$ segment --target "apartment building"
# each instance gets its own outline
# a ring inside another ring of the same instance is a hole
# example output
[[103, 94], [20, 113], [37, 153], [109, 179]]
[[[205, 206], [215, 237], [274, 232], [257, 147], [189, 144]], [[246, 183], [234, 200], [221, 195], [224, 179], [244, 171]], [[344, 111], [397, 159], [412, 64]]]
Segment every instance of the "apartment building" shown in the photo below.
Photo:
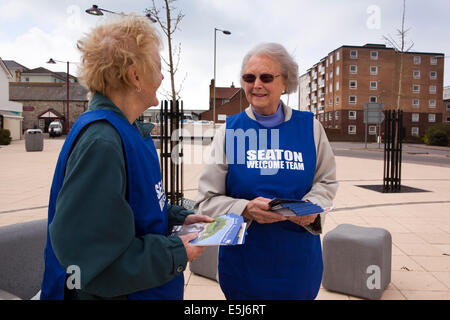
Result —
[[[300, 78], [300, 96], [304, 91], [307, 96], [299, 98], [301, 110], [308, 110], [314, 113], [324, 126], [330, 139], [335, 140], [362, 141], [365, 135], [364, 112], [364, 102], [383, 102], [386, 109], [396, 109], [399, 101], [400, 109], [404, 111], [403, 123], [406, 141], [413, 141], [424, 134], [427, 127], [443, 120], [444, 106], [442, 99], [443, 92], [444, 54], [440, 53], [416, 52], [403, 53], [403, 68], [400, 101], [398, 97], [398, 93], [400, 74], [400, 54], [393, 49], [381, 44], [367, 44], [363, 46], [352, 46], [344, 45], [332, 51], [325, 57], [321, 59], [309, 69]], [[384, 125], [368, 124], [368, 131], [369, 141], [375, 141], [377, 136], [384, 130]]]

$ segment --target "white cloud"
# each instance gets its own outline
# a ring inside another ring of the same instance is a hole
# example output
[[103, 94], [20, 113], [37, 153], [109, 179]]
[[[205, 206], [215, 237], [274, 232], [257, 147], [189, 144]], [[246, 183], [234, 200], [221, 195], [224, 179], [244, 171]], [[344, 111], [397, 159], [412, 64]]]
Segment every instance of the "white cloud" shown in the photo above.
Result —
[[[186, 14], [174, 38], [174, 42], [182, 44], [180, 68], [176, 79], [178, 83], [187, 75], [182, 92], [185, 107], [207, 109], [209, 101], [209, 85], [213, 75], [214, 27], [232, 31], [230, 36], [217, 33], [217, 86], [229, 86], [232, 82], [239, 87], [239, 72], [242, 58], [249, 49], [260, 42], [273, 41], [281, 43], [294, 55], [302, 72], [328, 53], [342, 45], [363, 45], [367, 43], [384, 43], [381, 35], [394, 34], [401, 23], [401, 1], [378, 0], [340, 1], [325, 0], [317, 1], [282, 0], [278, 1], [266, 0], [191, 0], [187, 1], [179, 0], [174, 4]], [[88, 15], [83, 11], [93, 4], [88, 0], [39, 1], [23, 0], [0, 0], [0, 56], [4, 59], [12, 59], [29, 67], [44, 67], [57, 71], [65, 71], [65, 64], [45, 65], [49, 57], [60, 60], [79, 61], [76, 41], [95, 24], [101, 23], [101, 18]], [[425, 5], [420, 1], [407, 0], [406, 26], [411, 27], [410, 36], [415, 44], [413, 50], [449, 53], [450, 45], [446, 40], [448, 31], [447, 21], [448, 1], [434, 0]], [[97, 5], [114, 11], [135, 12], [139, 13], [152, 4], [134, 0], [125, 2], [116, 0], [98, 0]], [[366, 26], [371, 13], [366, 11], [371, 6], [380, 7], [380, 29]], [[166, 91], [171, 88], [167, 73], [163, 84]], [[289, 96], [291, 104], [296, 105], [297, 94]], [[447, 67], [445, 81], [450, 85], [450, 72]]]

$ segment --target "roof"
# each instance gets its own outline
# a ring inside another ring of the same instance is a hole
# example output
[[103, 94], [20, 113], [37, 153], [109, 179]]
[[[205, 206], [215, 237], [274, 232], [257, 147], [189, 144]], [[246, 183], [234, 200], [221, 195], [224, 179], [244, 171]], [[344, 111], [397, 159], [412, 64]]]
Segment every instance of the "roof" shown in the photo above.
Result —
[[241, 88], [231, 87], [216, 87], [216, 99], [229, 99], [235, 95], [240, 89]]
[[20, 64], [13, 60], [3, 60], [5, 64], [9, 70], [15, 70], [19, 69], [22, 72], [30, 69]]
[[[369, 43], [362, 46], [347, 45], [343, 45], [329, 52], [329, 54], [338, 50], [341, 48], [353, 48], [370, 49], [374, 49], [391, 50], [395, 50], [395, 49], [391, 47], [387, 47], [386, 45], [382, 44], [373, 44]], [[421, 54], [440, 55], [444, 55], [444, 53], [426, 52], [421, 52], [409, 51], [403, 53], [408, 54]]]
[[8, 78], [12, 78], [12, 75], [10, 71], [7, 67], [2, 59], [0, 57], [0, 66], [4, 71]]
[[[17, 82], [11, 82], [9, 85], [9, 92], [10, 100], [17, 101], [66, 101], [66, 83], [51, 83]], [[70, 97], [68, 98], [72, 101], [88, 101], [87, 97], [88, 91], [86, 88], [77, 83], [70, 83], [69, 90]]]

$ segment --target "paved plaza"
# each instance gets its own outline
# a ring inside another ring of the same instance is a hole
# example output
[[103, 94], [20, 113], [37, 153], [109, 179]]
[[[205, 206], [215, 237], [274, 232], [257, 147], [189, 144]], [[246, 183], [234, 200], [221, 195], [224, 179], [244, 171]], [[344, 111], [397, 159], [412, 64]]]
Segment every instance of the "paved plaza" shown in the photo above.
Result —
[[[329, 213], [326, 219], [324, 234], [340, 224], [347, 223], [362, 226], [386, 228], [392, 234], [392, 265], [391, 282], [381, 299], [450, 299], [450, 166], [443, 166], [403, 163], [402, 170], [402, 185], [423, 190], [416, 192], [385, 194], [359, 186], [364, 185], [382, 185], [383, 161], [376, 159], [366, 159], [342, 156], [336, 156], [337, 168], [337, 178], [340, 184], [334, 203], [335, 211]], [[64, 141], [63, 139], [45, 139], [43, 152], [25, 152], [24, 140], [13, 141], [11, 145], [0, 147], [0, 226], [46, 218], [49, 192], [58, 155]], [[191, 273], [188, 267], [185, 273], [185, 299], [225, 299], [217, 282]], [[197, 192], [197, 184], [203, 165], [197, 156], [196, 161], [187, 161], [184, 168], [184, 189], [186, 198], [195, 199]], [[321, 300], [330, 299], [345, 300], [358, 298], [329, 291], [321, 288], [317, 298]], [[198, 146], [192, 153], [207, 152], [205, 147]]]

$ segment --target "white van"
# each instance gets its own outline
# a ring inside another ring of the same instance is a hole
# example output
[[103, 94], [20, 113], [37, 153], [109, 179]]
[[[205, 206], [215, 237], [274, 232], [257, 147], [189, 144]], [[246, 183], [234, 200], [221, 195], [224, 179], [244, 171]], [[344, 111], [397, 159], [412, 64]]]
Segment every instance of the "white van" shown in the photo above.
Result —
[[62, 124], [58, 121], [54, 121], [50, 123], [48, 128], [49, 136], [52, 137], [57, 136], [61, 136], [62, 134], [62, 129], [63, 131]]

